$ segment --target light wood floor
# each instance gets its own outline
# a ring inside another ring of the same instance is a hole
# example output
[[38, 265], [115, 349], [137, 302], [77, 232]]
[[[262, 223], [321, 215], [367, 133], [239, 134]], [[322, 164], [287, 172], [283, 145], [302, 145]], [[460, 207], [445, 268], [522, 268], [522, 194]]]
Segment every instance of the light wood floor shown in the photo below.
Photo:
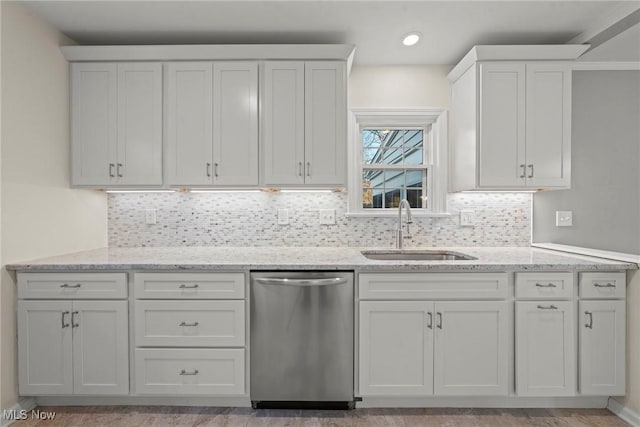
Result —
[[39, 411], [56, 411], [55, 421], [41, 421], [30, 419], [13, 423], [14, 427], [47, 426], [88, 427], [93, 426], [124, 427], [151, 426], [157, 427], [172, 426], [279, 427], [384, 427], [388, 426], [399, 427], [443, 426], [454, 427], [466, 426], [483, 427], [522, 426], [603, 426], [630, 426], [606, 409], [358, 409], [350, 411], [304, 410], [255, 410], [248, 408], [157, 407], [127, 406], [105, 407], [38, 407]]

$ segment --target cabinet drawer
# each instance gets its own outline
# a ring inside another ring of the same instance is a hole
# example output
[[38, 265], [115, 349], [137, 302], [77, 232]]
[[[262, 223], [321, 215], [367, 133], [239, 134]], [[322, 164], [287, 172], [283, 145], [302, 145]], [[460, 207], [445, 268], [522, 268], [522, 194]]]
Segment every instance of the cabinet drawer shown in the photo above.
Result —
[[568, 299], [573, 297], [573, 273], [565, 272], [547, 272], [538, 273], [516, 273], [516, 298], [521, 299]]
[[230, 346], [241, 347], [245, 345], [245, 319], [244, 300], [201, 301], [139, 301], [135, 301], [135, 342], [136, 346], [179, 347], [209, 347]]
[[135, 356], [135, 390], [137, 394], [197, 395], [242, 395], [245, 391], [245, 362], [244, 349], [137, 349]]
[[370, 299], [393, 300], [453, 298], [476, 299], [502, 299], [507, 297], [507, 273], [364, 273], [359, 275], [359, 293], [360, 299]]
[[144, 299], [244, 299], [245, 279], [245, 273], [139, 273], [134, 275], [135, 298]]
[[607, 299], [625, 298], [626, 294], [626, 274], [623, 272], [586, 272], [580, 274], [580, 298]]
[[18, 299], [127, 299], [127, 281], [125, 273], [17, 273]]

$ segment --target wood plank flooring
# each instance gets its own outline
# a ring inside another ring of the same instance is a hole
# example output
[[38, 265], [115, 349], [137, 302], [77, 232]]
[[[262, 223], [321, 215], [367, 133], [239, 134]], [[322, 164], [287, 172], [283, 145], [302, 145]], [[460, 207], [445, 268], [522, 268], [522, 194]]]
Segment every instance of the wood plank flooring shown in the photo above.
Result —
[[12, 427], [49, 426], [82, 427], [104, 426], [113, 427], [164, 426], [233, 427], [417, 427], [429, 426], [467, 427], [552, 426], [609, 427], [630, 425], [605, 409], [449, 409], [445, 408], [405, 409], [358, 409], [350, 411], [308, 410], [254, 410], [249, 408], [178, 407], [123, 406], [94, 407], [38, 407], [42, 411], [53, 411], [57, 414], [52, 422], [32, 419], [15, 422]]

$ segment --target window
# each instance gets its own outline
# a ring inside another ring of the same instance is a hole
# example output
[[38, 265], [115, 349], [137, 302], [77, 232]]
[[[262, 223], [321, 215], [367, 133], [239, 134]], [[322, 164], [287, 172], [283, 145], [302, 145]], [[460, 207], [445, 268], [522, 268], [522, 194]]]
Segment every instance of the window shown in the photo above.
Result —
[[446, 113], [442, 110], [399, 111], [387, 112], [376, 110], [353, 110], [353, 130], [350, 143], [349, 182], [349, 215], [383, 216], [397, 213], [397, 207], [402, 199], [407, 199], [416, 213], [431, 214], [443, 213], [446, 209], [446, 173], [443, 144], [446, 137]]

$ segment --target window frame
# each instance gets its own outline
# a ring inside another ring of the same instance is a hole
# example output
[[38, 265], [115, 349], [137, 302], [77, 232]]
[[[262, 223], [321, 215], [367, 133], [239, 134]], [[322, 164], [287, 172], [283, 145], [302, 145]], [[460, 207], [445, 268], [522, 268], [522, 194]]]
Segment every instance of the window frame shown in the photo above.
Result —
[[395, 129], [414, 129], [419, 128], [424, 130], [425, 167], [414, 168], [407, 164], [390, 169], [427, 169], [427, 208], [412, 208], [412, 213], [418, 216], [448, 216], [446, 199], [447, 189], [447, 158], [446, 154], [447, 130], [447, 111], [443, 109], [350, 109], [348, 164], [348, 199], [347, 216], [382, 217], [397, 216], [397, 208], [362, 208], [362, 178], [363, 170], [368, 168], [364, 165], [362, 153], [362, 130], [386, 128]]

